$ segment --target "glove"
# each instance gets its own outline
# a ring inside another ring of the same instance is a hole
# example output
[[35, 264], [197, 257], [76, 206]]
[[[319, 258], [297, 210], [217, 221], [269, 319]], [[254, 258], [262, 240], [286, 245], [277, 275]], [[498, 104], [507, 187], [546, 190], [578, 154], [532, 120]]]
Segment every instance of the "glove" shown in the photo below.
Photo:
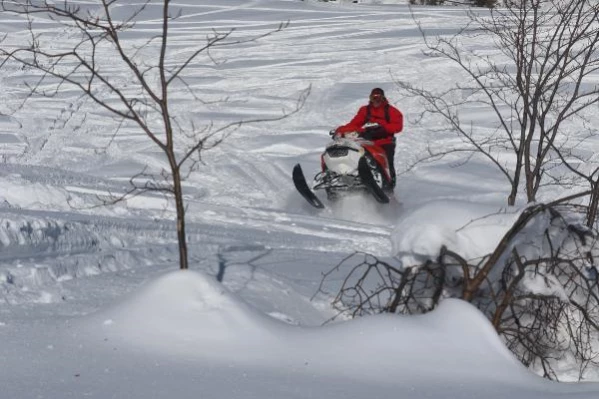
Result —
[[332, 138], [341, 138], [345, 137], [346, 133], [342, 132], [339, 132], [338, 129], [334, 129], [329, 132], [329, 133]]

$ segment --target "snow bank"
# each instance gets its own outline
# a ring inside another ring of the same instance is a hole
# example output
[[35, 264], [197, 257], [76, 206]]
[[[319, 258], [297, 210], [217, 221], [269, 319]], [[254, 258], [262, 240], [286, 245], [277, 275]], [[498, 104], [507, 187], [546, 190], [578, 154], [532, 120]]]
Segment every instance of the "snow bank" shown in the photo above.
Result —
[[509, 211], [490, 205], [458, 200], [432, 201], [424, 204], [400, 218], [391, 236], [393, 247], [393, 253], [399, 257], [405, 265], [419, 264], [428, 259], [437, 258], [441, 246], [446, 246], [466, 259], [474, 259], [490, 253], [518, 216], [520, 209], [514, 209]]
[[6, 176], [0, 176], [0, 203], [13, 207], [29, 209], [43, 209], [64, 210], [69, 209], [70, 194], [64, 188], [56, 187], [38, 182], [29, 182], [17, 175], [10, 175]]
[[[509, 379], [533, 378], [512, 356], [501, 342], [488, 321], [473, 306], [458, 300], [445, 300], [435, 312], [419, 316], [374, 316], [322, 327], [304, 328], [285, 324], [259, 313], [209, 276], [196, 271], [177, 271], [165, 274], [147, 283], [127, 299], [84, 320], [80, 328], [97, 340], [118, 342], [127, 347], [133, 347], [142, 352], [170, 357], [183, 355], [189, 360], [231, 364], [249, 364], [297, 370], [309, 367], [311, 371], [328, 374], [339, 374], [375, 380], [429, 378], [431, 374], [451, 378], [466, 374], [485, 379], [498, 377], [494, 374], [489, 375], [489, 367], [501, 371], [500, 375]], [[426, 353], [433, 353], [433, 357], [422, 356]]]
[[259, 341], [268, 339], [267, 318], [257, 313], [213, 278], [200, 272], [181, 270], [164, 274], [155, 280], [149, 281], [136, 292], [115, 306], [100, 312], [87, 319], [85, 323], [93, 332], [100, 328], [103, 334], [152, 351], [168, 353], [175, 351], [208, 355], [220, 355], [233, 349], [237, 350], [248, 342], [255, 344]]

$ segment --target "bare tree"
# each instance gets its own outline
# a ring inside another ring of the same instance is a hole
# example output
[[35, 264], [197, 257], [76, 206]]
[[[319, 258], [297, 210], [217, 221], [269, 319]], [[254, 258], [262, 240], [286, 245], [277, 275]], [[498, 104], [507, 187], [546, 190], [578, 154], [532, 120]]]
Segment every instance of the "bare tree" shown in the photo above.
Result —
[[[443, 91], [418, 87], [406, 82], [397, 82], [409, 94], [421, 99], [426, 113], [438, 114], [467, 144], [467, 149], [486, 158], [498, 168], [511, 185], [507, 201], [509, 205], [515, 204], [518, 193], [523, 187], [528, 202], [535, 202], [540, 186], [552, 184], [562, 185], [582, 176], [593, 186], [597, 179], [589, 162], [591, 157], [580, 151], [584, 143], [597, 135], [588, 118], [593, 111], [592, 106], [599, 102], [599, 85], [594, 82], [599, 69], [599, 8], [594, 0], [522, 0], [506, 2], [505, 6], [484, 13], [472, 11], [468, 13], [470, 23], [453, 37], [428, 38], [421, 26], [429, 56], [450, 59], [463, 72], [466, 82], [458, 83]], [[495, 126], [484, 131], [461, 115], [461, 111], [474, 104], [481, 111], [493, 116]], [[480, 41], [481, 36], [494, 41], [498, 53], [490, 56], [481, 54], [465, 44], [470, 37]], [[505, 153], [511, 154], [511, 160], [505, 161]]]
[[493, 252], [475, 260], [469, 260], [445, 247], [441, 248], [437, 257], [415, 265], [394, 264], [363, 253], [351, 254], [323, 276], [318, 292], [329, 291], [325, 288], [336, 279], [339, 272], [347, 273], [340, 287], [334, 294], [333, 304], [342, 316], [356, 317], [367, 314], [386, 313], [419, 314], [433, 310], [443, 298], [454, 297], [468, 301], [484, 313], [512, 352], [527, 366], [534, 367], [547, 378], [558, 379], [557, 365], [565, 356], [573, 359], [579, 367], [579, 379], [590, 365], [599, 365], [599, 349], [596, 343], [599, 336], [599, 277], [596, 261], [599, 256], [599, 244], [596, 231], [590, 230], [570, 215], [574, 215], [565, 201], [529, 206], [521, 212], [513, 225], [499, 241]]
[[[160, 192], [174, 199], [181, 270], [189, 268], [185, 227], [185, 208], [182, 181], [198, 168], [202, 152], [219, 144], [237, 128], [246, 123], [280, 119], [300, 110], [308, 90], [301, 94], [294, 108], [275, 117], [254, 119], [216, 126], [209, 121], [184, 120], [177, 117], [169, 100], [174, 89], [187, 90], [191, 104], [203, 101], [185, 80], [185, 72], [203, 56], [210, 63], [215, 63], [210, 51], [220, 47], [237, 45], [257, 40], [286, 28], [286, 23], [251, 37], [234, 38], [234, 30], [214, 31], [196, 46], [190, 45], [184, 56], [169, 51], [170, 25], [182, 12], [169, 0], [147, 0], [140, 5], [117, 8], [117, 0], [100, 0], [91, 6], [71, 1], [23, 0], [17, 1], [1, 0], [0, 5], [2, 12], [18, 15], [26, 21], [29, 38], [28, 43], [11, 49], [0, 49], [0, 55], [3, 59], [0, 67], [15, 62], [40, 72], [40, 79], [30, 87], [30, 95], [55, 96], [65, 84], [74, 87], [100, 107], [119, 120], [119, 125], [134, 124], [162, 151], [168, 162], [168, 167], [156, 173], [147, 168], [131, 178], [132, 190], [113, 199], [113, 203], [148, 191]], [[135, 23], [143, 13], [150, 11], [150, 6], [160, 9], [160, 33], [150, 37], [141, 45], [133, 45], [125, 36], [135, 28]], [[57, 41], [52, 32], [37, 28], [37, 24], [49, 20], [62, 25], [77, 37], [75, 44], [68, 48]], [[111, 74], [111, 67], [118, 63], [126, 73], [126, 84]]]

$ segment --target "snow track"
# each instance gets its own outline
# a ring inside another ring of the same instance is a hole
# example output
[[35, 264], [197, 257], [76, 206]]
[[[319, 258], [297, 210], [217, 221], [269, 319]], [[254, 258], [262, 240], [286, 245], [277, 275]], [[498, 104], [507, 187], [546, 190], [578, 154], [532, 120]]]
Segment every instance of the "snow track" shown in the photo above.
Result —
[[[410, 65], [409, 55], [420, 56], [413, 40], [418, 34], [411, 24], [400, 23], [411, 18], [407, 7], [387, 6], [376, 7], [287, 1], [228, 1], [225, 6], [185, 0], [174, 5], [181, 8], [183, 17], [173, 21], [169, 43], [173, 63], [188, 58], [190, 47], [214, 30], [236, 29], [232, 38], [241, 40], [267, 33], [289, 19], [290, 27], [255, 42], [216, 49], [189, 67], [186, 82], [205, 103], [191, 103], [183, 87], [169, 96], [181, 116], [192, 117], [198, 126], [219, 126], [236, 121], [281, 115], [282, 109], [291, 109], [301, 92], [312, 85], [311, 94], [300, 113], [279, 122], [243, 125], [220, 146], [204, 154], [202, 168], [185, 183], [191, 267], [206, 269], [217, 277], [232, 255], [237, 266], [225, 273], [227, 283], [243, 287], [250, 260], [261, 255], [261, 283], [281, 285], [275, 281], [299, 278], [296, 271], [270, 265], [288, 258], [303, 259], [317, 277], [349, 252], [363, 251], [383, 256], [391, 256], [390, 234], [402, 209], [398, 204], [383, 209], [368, 198], [352, 198], [320, 213], [308, 207], [295, 191], [290, 174], [295, 162], [303, 163], [308, 179], [319, 169], [319, 155], [328, 139], [327, 131], [349, 119], [373, 86], [384, 86], [393, 102], [393, 74]], [[23, 83], [35, 84], [35, 72], [12, 65], [0, 77], [4, 94], [0, 110], [9, 116], [0, 119], [0, 262], [0, 288], [7, 303], [58, 301], [63, 296], [65, 280], [140, 268], [177, 268], [177, 253], [173, 206], [159, 195], [143, 195], [109, 208], [97, 207], [97, 196], [126, 192], [129, 178], [147, 166], [159, 170], [167, 164], [155, 146], [134, 126], [121, 126], [110, 116], [66, 86], [54, 98], [31, 98], [21, 107], [24, 98]], [[159, 32], [160, 7], [150, 2], [134, 29], [125, 35], [127, 45], [138, 46], [147, 43], [147, 35]], [[68, 48], [77, 40], [72, 29], [49, 22], [43, 26], [56, 32], [54, 46]], [[115, 62], [106, 66], [115, 83], [135, 92], [122, 64]], [[454, 11], [432, 12], [439, 29], [456, 29]], [[16, 18], [0, 22], [4, 32], [22, 31], [24, 22]], [[18, 45], [19, 35], [9, 37], [4, 45]], [[120, 7], [116, 14], [126, 18], [131, 8]], [[264, 303], [264, 299], [248, 293], [251, 299]], [[410, 149], [397, 151], [413, 154], [413, 140]], [[392, 59], [397, 71], [388, 70]], [[111, 52], [100, 55], [111, 60]], [[222, 104], [210, 102], [227, 98]], [[231, 246], [244, 249], [230, 252]], [[302, 292], [308, 298], [314, 292]]]

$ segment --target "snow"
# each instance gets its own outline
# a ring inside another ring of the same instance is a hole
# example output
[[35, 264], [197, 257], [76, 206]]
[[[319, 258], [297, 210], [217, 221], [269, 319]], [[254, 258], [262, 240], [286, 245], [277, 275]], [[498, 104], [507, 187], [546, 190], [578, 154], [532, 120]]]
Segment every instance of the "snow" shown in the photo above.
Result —
[[[204, 154], [205, 165], [185, 183], [191, 270], [179, 271], [172, 203], [150, 192], [113, 207], [97, 207], [98, 196], [126, 191], [128, 178], [147, 165], [157, 168], [166, 161], [137, 129], [126, 125], [116, 133], [117, 122], [65, 85], [53, 99], [32, 98], [21, 108], [26, 83], [34, 82], [34, 72], [8, 68], [0, 71], [0, 161], [0, 396], [4, 398], [340, 398], [389, 397], [430, 398], [597, 398], [598, 383], [553, 383], [534, 375], [511, 355], [484, 316], [466, 302], [447, 300], [431, 313], [418, 316], [380, 315], [325, 323], [336, 315], [329, 295], [316, 294], [323, 275], [355, 250], [409, 263], [437, 255], [441, 244], [472, 260], [488, 252], [519, 214], [520, 207], [506, 208], [507, 183], [494, 169], [482, 163], [461, 164], [449, 159], [410, 168], [431, 142], [441, 145], [455, 141], [455, 136], [409, 124], [418, 114], [418, 104], [404, 98], [393, 82], [397, 75], [413, 81], [444, 86], [450, 66], [423, 57], [421, 40], [405, 1], [318, 2], [286, 0], [177, 1], [185, 17], [172, 23], [172, 53], [184, 57], [190, 43], [197, 43], [212, 29], [236, 28], [237, 37], [263, 33], [289, 19], [290, 27], [257, 42], [215, 50], [211, 55], [219, 64], [201, 58], [187, 81], [205, 100], [230, 99], [224, 104], [192, 104], [183, 89], [170, 96], [181, 115], [219, 126], [246, 118], [279, 115], [310, 85], [312, 90], [302, 111], [278, 122], [244, 125], [218, 147]], [[298, 161], [308, 176], [319, 170], [318, 158], [332, 128], [349, 120], [374, 86], [384, 88], [390, 100], [406, 114], [406, 128], [398, 140], [396, 164], [400, 176], [392, 203], [385, 207], [362, 195], [351, 196], [322, 211], [311, 208], [294, 190], [289, 174]], [[462, 7], [415, 7], [415, 13], [429, 30], [442, 34], [455, 32], [466, 19]], [[157, 8], [150, 7], [126, 40], [131, 45], [140, 45], [159, 28]], [[7, 45], [24, 40], [22, 19], [1, 15], [0, 30], [10, 33]], [[76, 39], [69, 30], [49, 22], [43, 24], [65, 47]], [[344, 277], [342, 269], [326, 286], [326, 292], [335, 292]], [[113, 77], [126, 80], [122, 66], [113, 65]], [[127, 16], [127, 3], [118, 11]]]
[[393, 244], [393, 252], [399, 255], [404, 264], [419, 264], [427, 259], [431, 259], [437, 256], [440, 248], [444, 245], [449, 248], [459, 248], [459, 254], [466, 259], [473, 259], [481, 257], [493, 251], [497, 238], [502, 236], [516, 219], [519, 214], [514, 210], [510, 210], [508, 215], [506, 210], [482, 203], [469, 201], [448, 199], [430, 201], [401, 216], [391, 236]]

